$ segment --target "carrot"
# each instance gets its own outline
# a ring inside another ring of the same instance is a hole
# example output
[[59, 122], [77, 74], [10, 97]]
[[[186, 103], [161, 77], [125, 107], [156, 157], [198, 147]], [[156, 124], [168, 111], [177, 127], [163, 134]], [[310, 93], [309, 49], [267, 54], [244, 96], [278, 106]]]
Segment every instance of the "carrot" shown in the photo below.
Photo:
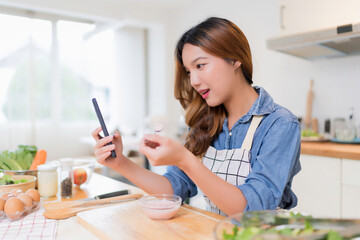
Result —
[[30, 170], [36, 170], [39, 165], [45, 164], [47, 156], [47, 152], [45, 150], [41, 149], [39, 150], [38, 150], [30, 167]]

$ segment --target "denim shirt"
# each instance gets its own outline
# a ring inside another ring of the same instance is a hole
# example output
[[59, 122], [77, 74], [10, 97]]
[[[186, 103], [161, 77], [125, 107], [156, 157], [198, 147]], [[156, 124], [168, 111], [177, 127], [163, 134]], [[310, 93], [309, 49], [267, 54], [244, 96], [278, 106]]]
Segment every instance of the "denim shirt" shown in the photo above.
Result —
[[[288, 209], [297, 206], [297, 197], [291, 189], [292, 179], [301, 169], [299, 158], [300, 156], [300, 125], [296, 117], [287, 109], [275, 103], [269, 94], [262, 87], [254, 87], [259, 96], [247, 114], [243, 116], [235, 123], [230, 132], [228, 126], [228, 121], [226, 118], [223, 125], [222, 131], [211, 145], [217, 150], [241, 148], [244, 139], [251, 122], [253, 115], [265, 115], [254, 135], [251, 151], [251, 164], [252, 170], [248, 175], [244, 184], [237, 186], [242, 192], [247, 200], [245, 211], [275, 209], [278, 207]], [[181, 170], [175, 166], [168, 166], [167, 171], [164, 175], [170, 182], [173, 188], [174, 194], [179, 196], [184, 200], [197, 194], [197, 187], [189, 177]]]

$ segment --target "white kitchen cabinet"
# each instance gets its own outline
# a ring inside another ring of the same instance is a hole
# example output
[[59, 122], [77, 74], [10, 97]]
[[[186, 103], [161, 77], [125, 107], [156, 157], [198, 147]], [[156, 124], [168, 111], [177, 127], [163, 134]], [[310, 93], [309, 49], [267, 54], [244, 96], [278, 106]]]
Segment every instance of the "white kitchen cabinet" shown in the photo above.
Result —
[[309, 31], [357, 22], [359, 22], [359, 15], [360, 1], [356, 0], [348, 0], [345, 2], [340, 2], [336, 0], [295, 0], [279, 0], [280, 24], [280, 28], [283, 35]]
[[355, 218], [359, 219], [360, 217], [360, 160], [355, 160], [343, 159], [342, 162], [342, 218]]
[[298, 198], [298, 206], [291, 210], [307, 213], [315, 217], [322, 217], [341, 218], [341, 159], [337, 158], [325, 157], [310, 155], [306, 155], [302, 154], [300, 158], [302, 169], [299, 174], [294, 177], [293, 184], [293, 190]]

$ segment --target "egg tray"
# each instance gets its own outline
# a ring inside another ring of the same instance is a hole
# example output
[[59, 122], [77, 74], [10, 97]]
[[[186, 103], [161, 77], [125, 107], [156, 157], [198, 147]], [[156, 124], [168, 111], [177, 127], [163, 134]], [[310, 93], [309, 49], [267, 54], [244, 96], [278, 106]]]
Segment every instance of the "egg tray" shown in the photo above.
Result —
[[33, 212], [38, 210], [40, 207], [41, 203], [39, 202], [33, 202], [33, 204], [32, 208], [26, 208], [22, 211], [18, 211], [10, 215], [5, 213], [4, 210], [0, 211], [0, 220], [8, 219], [11, 221], [17, 221], [21, 219], [27, 215]]
[[18, 220], [32, 212], [38, 210], [40, 203], [40, 195], [36, 189], [28, 189], [25, 193], [20, 189], [13, 189], [9, 192], [4, 193], [0, 191], [0, 199], [2, 200], [0, 203], [0, 219], [8, 218], [9, 220], [14, 221]]

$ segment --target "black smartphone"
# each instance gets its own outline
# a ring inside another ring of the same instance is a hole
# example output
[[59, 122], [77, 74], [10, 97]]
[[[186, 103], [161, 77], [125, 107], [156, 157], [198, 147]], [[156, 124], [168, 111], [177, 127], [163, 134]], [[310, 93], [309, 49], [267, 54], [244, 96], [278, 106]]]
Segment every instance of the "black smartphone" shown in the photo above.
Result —
[[[104, 134], [104, 136], [109, 136], [109, 134], [106, 126], [102, 115], [97, 102], [96, 98], [93, 98], [92, 100], [95, 111], [98, 118]], [[111, 152], [111, 156], [114, 158], [116, 158], [116, 154], [115, 150], [112, 150]], [[108, 145], [112, 144], [112, 142], [111, 142], [106, 145]]]

